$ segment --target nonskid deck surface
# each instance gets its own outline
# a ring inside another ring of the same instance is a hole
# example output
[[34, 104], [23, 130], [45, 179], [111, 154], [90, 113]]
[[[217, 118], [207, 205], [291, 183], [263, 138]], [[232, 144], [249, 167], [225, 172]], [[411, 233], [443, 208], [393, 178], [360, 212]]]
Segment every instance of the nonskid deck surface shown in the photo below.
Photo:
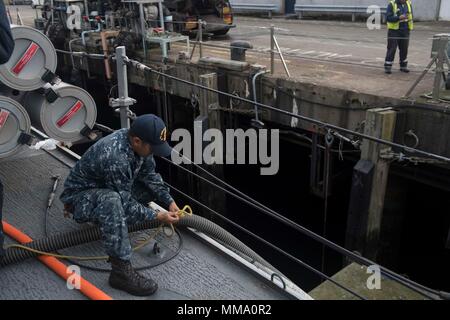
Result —
[[[242, 266], [233, 262], [218, 251], [199, 240], [187, 231], [181, 231], [183, 246], [181, 252], [173, 259], [163, 264], [141, 272], [157, 281], [160, 289], [150, 299], [218, 299], [222, 300], [237, 299], [289, 299], [290, 297], [265, 282]], [[5, 195], [3, 219], [36, 240], [44, 237], [44, 219], [48, 196], [53, 184], [52, 175], [60, 174], [63, 182], [69, 172], [68, 167], [45, 152], [39, 151], [27, 151], [18, 157], [0, 162], [0, 176], [5, 188]], [[0, 299], [87, 299], [79, 291], [68, 289], [65, 281], [58, 276], [36, 259], [30, 259], [22, 263], [6, 266], [0, 270]], [[174, 254], [180, 244], [180, 238], [176, 233], [171, 239], [161, 234], [156, 238], [162, 251], [156, 255], [153, 251], [153, 242], [133, 255], [133, 264], [138, 267], [154, 264]], [[88, 226], [80, 225], [69, 218], [64, 218], [62, 202], [55, 200], [48, 219], [48, 230], [50, 234], [75, 230]], [[108, 284], [109, 273], [89, 270], [81, 267], [81, 276], [115, 299], [148, 299], [135, 297], [111, 288]], [[64, 254], [70, 255], [93, 256], [104, 255], [100, 241], [60, 251]], [[152, 236], [152, 230], [131, 235], [131, 239], [134, 243]], [[110, 268], [106, 262], [96, 261], [82, 264], [103, 268]], [[62, 153], [53, 151], [56, 156], [68, 161], [73, 161]], [[6, 236], [5, 245], [16, 243]], [[57, 189], [57, 198], [62, 191], [62, 182]]]

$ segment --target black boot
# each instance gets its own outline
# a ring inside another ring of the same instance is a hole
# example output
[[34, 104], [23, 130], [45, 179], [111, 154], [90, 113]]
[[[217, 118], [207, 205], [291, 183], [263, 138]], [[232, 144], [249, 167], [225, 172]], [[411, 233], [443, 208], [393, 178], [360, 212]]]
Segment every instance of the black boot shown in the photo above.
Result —
[[403, 63], [402, 61], [400, 64], [400, 71], [405, 73], [409, 73], [410, 71], [407, 66], [408, 66], [408, 63], [406, 62]]
[[385, 73], [388, 74], [392, 74], [392, 68], [390, 67], [385, 67]]
[[156, 282], [149, 278], [147, 278], [141, 275], [134, 270], [130, 262], [116, 258], [111, 257], [110, 260], [112, 266], [112, 270], [109, 279], [109, 283], [111, 287], [128, 292], [129, 294], [137, 296], [147, 296], [151, 295], [156, 292], [158, 287]]

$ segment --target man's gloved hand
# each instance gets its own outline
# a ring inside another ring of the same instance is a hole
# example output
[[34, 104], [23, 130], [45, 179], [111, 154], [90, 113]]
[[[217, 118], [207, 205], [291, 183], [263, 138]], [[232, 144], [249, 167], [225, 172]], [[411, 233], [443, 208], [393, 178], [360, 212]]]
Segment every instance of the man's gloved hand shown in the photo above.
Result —
[[175, 223], [179, 221], [179, 217], [177, 213], [179, 211], [175, 212], [168, 212], [160, 211], [162, 212], [158, 212], [156, 219], [163, 223], [170, 224]]

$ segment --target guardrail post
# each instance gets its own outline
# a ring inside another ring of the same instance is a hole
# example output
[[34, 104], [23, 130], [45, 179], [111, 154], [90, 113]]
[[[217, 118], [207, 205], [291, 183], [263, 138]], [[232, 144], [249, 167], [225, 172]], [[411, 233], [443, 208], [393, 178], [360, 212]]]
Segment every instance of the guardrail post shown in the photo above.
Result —
[[126, 61], [127, 61], [126, 50], [124, 46], [120, 46], [116, 48], [117, 76], [118, 98], [110, 101], [110, 105], [114, 108], [119, 108], [120, 112], [120, 116], [121, 128], [130, 128], [130, 118], [129, 120], [130, 113], [129, 106], [134, 104], [136, 101], [128, 96], [127, 66]]
[[274, 58], [275, 54], [274, 49], [275, 49], [274, 36], [274, 25], [271, 25], [270, 30], [270, 41], [271, 57], [271, 74], [274, 74], [275, 68], [275, 63]]
[[203, 48], [202, 44], [203, 40], [203, 20], [199, 19], [198, 22], [199, 41], [199, 50], [200, 58], [204, 57], [203, 56]]

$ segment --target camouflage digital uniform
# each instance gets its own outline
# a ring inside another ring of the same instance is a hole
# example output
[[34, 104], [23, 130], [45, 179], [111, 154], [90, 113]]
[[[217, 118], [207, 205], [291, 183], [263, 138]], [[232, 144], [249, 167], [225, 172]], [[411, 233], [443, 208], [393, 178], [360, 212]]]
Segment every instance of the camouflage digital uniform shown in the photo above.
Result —
[[128, 138], [128, 129], [121, 129], [99, 141], [88, 149], [71, 171], [64, 185], [64, 190], [60, 197], [63, 203], [73, 206], [73, 216], [78, 223], [92, 222], [98, 225], [102, 233], [104, 246], [108, 255], [125, 260], [130, 260], [132, 251], [128, 236], [127, 225], [156, 218], [156, 212], [145, 205], [150, 201], [154, 201], [167, 208], [173, 201], [160, 175], [155, 172], [155, 162], [153, 156], [145, 158], [139, 156], [133, 151]]

